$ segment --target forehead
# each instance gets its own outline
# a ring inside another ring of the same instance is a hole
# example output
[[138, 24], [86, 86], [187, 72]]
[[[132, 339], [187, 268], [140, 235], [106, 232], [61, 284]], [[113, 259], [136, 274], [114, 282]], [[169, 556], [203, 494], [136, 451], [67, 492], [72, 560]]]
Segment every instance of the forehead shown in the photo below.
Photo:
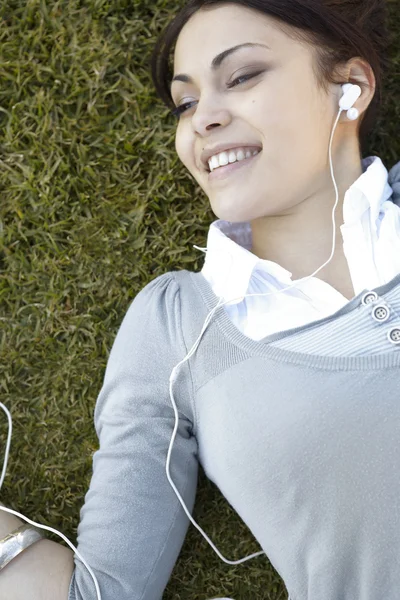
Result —
[[284, 51], [288, 46], [297, 43], [289, 37], [290, 27], [274, 18], [259, 11], [232, 3], [222, 5], [213, 5], [200, 9], [194, 13], [183, 27], [178, 37], [174, 52], [174, 71], [179, 72], [187, 70], [194, 64], [207, 67], [215, 55], [229, 47], [250, 41], [254, 42], [267, 43], [273, 50]]

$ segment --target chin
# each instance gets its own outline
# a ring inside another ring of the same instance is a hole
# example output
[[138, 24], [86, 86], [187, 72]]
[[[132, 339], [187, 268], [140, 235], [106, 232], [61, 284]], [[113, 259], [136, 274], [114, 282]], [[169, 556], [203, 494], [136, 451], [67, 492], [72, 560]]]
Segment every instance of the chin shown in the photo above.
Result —
[[260, 206], [254, 207], [253, 208], [249, 207], [247, 197], [233, 198], [228, 189], [226, 193], [217, 192], [213, 195], [209, 196], [209, 200], [212, 210], [217, 217], [217, 218], [234, 223], [250, 222], [251, 221], [263, 217], [263, 212]]

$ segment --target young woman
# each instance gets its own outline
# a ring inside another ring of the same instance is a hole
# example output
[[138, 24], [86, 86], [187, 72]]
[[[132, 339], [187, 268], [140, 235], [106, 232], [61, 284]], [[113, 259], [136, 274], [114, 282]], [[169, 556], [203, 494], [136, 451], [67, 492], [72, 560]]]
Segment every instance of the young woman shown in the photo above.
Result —
[[[388, 173], [379, 157], [361, 158], [367, 137], [377, 119], [388, 43], [385, 2], [378, 0], [261, 0], [228, 3], [190, 0], [165, 31], [154, 50], [152, 72], [157, 93], [178, 118], [175, 143], [178, 156], [208, 197], [218, 220], [210, 226], [205, 264], [201, 272], [172, 271], [154, 279], [136, 295], [122, 323], [112, 349], [95, 411], [95, 425], [101, 446], [94, 456], [92, 480], [82, 509], [77, 546], [97, 577], [103, 600], [161, 600], [185, 538], [195, 499], [199, 462], [258, 540], [264, 551], [237, 561], [226, 560], [208, 540], [225, 563], [236, 564], [265, 553], [284, 581], [292, 600], [397, 600], [400, 587], [400, 368], [400, 162]], [[78, 556], [56, 544], [46, 549], [44, 539], [7, 565], [0, 575], [0, 592], [11, 592], [12, 599], [97, 600], [92, 577]], [[349, 83], [360, 87], [356, 101], [338, 117], [339, 103]], [[224, 304], [204, 327], [219, 298]], [[173, 74], [167, 60], [175, 41]], [[176, 399], [178, 427], [173, 409], [172, 396]], [[171, 481], [165, 471], [169, 457]]]

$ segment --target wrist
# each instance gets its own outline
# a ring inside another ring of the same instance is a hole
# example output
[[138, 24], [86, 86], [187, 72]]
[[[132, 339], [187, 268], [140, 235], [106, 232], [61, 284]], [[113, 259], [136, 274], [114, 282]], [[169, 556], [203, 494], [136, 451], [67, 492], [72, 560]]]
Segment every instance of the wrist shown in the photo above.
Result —
[[[22, 525], [28, 523], [20, 519], [14, 515], [7, 512], [3, 510], [0, 510], [0, 540], [13, 531]], [[0, 501], [0, 507], [5, 507], [5, 505]]]

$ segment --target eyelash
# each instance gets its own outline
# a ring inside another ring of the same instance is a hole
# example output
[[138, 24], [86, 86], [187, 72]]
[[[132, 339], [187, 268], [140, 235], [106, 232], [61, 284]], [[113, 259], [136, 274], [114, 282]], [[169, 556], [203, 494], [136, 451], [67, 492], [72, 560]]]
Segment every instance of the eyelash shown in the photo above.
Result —
[[[194, 102], [186, 102], [172, 110], [171, 109], [171, 113], [176, 117], [179, 118], [179, 117], [186, 109], [189, 105], [193, 103]], [[235, 79], [232, 83], [228, 85], [228, 88], [235, 87], [237, 87], [233, 85], [237, 81], [241, 79], [245, 78], [245, 82], [246, 81], [262, 73], [264, 71], [260, 71], [255, 73], [247, 74], [241, 76]]]

